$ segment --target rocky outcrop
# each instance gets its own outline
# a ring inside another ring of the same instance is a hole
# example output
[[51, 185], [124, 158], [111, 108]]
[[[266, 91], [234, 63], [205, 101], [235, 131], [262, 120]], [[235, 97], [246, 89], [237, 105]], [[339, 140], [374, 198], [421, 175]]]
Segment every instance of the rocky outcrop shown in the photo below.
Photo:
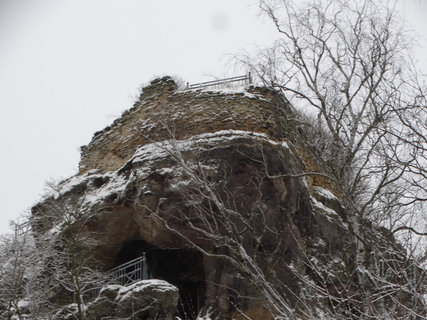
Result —
[[[301, 175], [314, 161], [306, 162], [307, 154], [298, 142], [301, 138], [289, 116], [291, 112], [287, 101], [276, 92], [262, 88], [250, 87], [242, 91], [177, 91], [175, 83], [168, 77], [154, 81], [143, 90], [139, 101], [110, 126], [96, 134], [88, 146], [83, 147], [79, 174], [60, 183], [57, 194], [47, 198], [33, 208], [34, 228], [43, 234], [57, 224], [49, 213], [51, 203], [76, 203], [84, 218], [85, 237], [90, 237], [96, 245], [92, 251], [100, 269], [107, 270], [146, 252], [152, 278], [166, 280], [179, 289], [178, 315], [194, 320], [198, 313], [210, 309], [221, 319], [247, 319], [270, 319], [275, 312], [266, 301], [265, 283], [281, 295], [296, 312], [320, 314], [330, 309], [353, 308], [346, 299], [330, 301], [313, 289], [321, 287], [323, 291], [338, 295], [345, 289], [349, 295], [361, 286], [358, 276], [365, 272], [358, 263], [357, 239], [338, 197], [331, 192], [330, 184]], [[105, 312], [103, 305], [120, 298], [119, 293], [129, 289], [111, 287], [101, 292], [100, 298], [88, 307], [91, 313]], [[113, 311], [119, 317], [126, 317], [126, 299]], [[168, 303], [164, 310], [172, 309], [173, 303]], [[253, 277], [258, 272], [263, 276]]]
[[[87, 320], [97, 320], [101, 319], [106, 320], [126, 319], [145, 320], [174, 320], [178, 302], [179, 294], [178, 289], [165, 281], [159, 280], [142, 280], [129, 286], [111, 285], [102, 288], [95, 300], [89, 303], [85, 312]], [[65, 307], [54, 316], [52, 320], [58, 320], [75, 319], [75, 305], [70, 305]]]
[[[213, 256], [221, 254], [222, 244], [196, 233], [193, 229], [182, 223], [189, 220], [189, 216], [197, 216], [199, 208], [206, 199], [201, 198], [198, 204], [187, 198], [193, 191], [194, 177], [170, 154], [177, 151], [188, 166], [203, 167], [203, 174], [208, 174], [213, 187], [220, 193], [225, 183], [231, 198], [238, 201], [238, 211], [251, 213], [255, 216], [247, 220], [256, 230], [242, 234], [242, 240], [250, 249], [256, 232], [261, 237], [258, 246], [270, 250], [279, 250], [287, 255], [276, 256], [271, 271], [282, 281], [296, 290], [294, 278], [289, 270], [283, 269], [279, 275], [274, 268], [285, 260], [298, 264], [301, 248], [305, 246], [303, 239], [310, 233], [314, 218], [307, 188], [302, 180], [281, 178], [271, 179], [264, 177], [265, 164], [271, 173], [294, 174], [301, 170], [301, 162], [288, 145], [270, 140], [266, 135], [252, 132], [226, 130], [210, 134], [195, 135], [190, 139], [174, 141], [173, 145], [169, 143], [153, 143], [140, 147], [132, 158], [119, 170], [103, 174], [91, 171], [65, 181], [61, 186], [63, 198], [68, 198], [80, 191], [81, 210], [86, 210], [91, 219], [87, 224], [89, 231], [98, 244], [94, 251], [99, 262], [107, 270], [119, 263], [134, 258], [138, 252], [146, 252], [154, 267], [154, 277], [164, 279], [177, 286], [183, 292], [196, 290], [195, 294], [189, 292], [190, 299], [199, 301], [195, 309], [199, 310], [205, 305], [212, 306], [223, 316], [233, 310], [228, 297], [236, 290], [241, 294], [257, 296], [242, 274], [236, 273], [235, 268], [221, 259], [200, 254], [197, 250], [188, 248], [189, 244], [185, 239], [192, 239], [193, 244]], [[228, 231], [218, 230], [219, 236], [227, 236]], [[256, 206], [262, 206], [263, 222]], [[256, 309], [260, 312], [252, 303], [246, 309]], [[261, 228], [270, 228], [273, 232], [266, 232]], [[252, 202], [254, 197], [259, 197], [259, 202]], [[275, 242], [280, 237], [280, 249]], [[268, 261], [259, 261], [267, 266]]]
[[89, 304], [87, 309], [88, 319], [92, 320], [103, 319], [134, 319], [149, 320], [147, 319], [171, 320], [175, 319], [175, 314], [177, 309], [179, 294], [178, 289], [165, 281], [159, 280], [143, 280], [126, 287], [115, 285], [108, 286], [101, 289], [99, 296]]

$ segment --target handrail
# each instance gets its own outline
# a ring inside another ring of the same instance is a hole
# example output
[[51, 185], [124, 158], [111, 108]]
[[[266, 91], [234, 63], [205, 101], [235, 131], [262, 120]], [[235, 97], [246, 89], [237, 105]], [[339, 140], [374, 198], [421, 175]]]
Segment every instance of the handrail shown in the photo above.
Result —
[[31, 228], [31, 226], [30, 221], [26, 221], [22, 223], [16, 223], [14, 226], [15, 232], [15, 236], [19, 236], [23, 234]]
[[108, 271], [110, 273], [112, 273], [118, 270], [128, 266], [129, 265], [134, 263], [139, 260], [144, 260], [145, 258], [145, 254], [142, 256], [140, 256], [123, 264], [120, 265]]
[[[136, 258], [118, 266], [112, 269], [107, 272], [111, 278], [115, 278], [117, 282], [121, 285], [126, 286], [141, 280], [145, 280], [151, 278], [151, 274], [149, 272], [149, 268], [147, 267], [146, 260], [145, 251], [143, 255]], [[96, 299], [99, 295], [102, 286], [98, 287], [94, 287], [90, 288], [85, 291], [85, 296], [90, 300]]]
[[148, 279], [148, 272], [147, 267], [145, 263], [145, 254], [142, 255], [144, 256], [138, 257], [119, 266], [109, 271], [110, 274], [122, 285], [128, 285], [140, 280]]
[[250, 71], [247, 75], [231, 77], [222, 79], [214, 80], [203, 82], [192, 84], [187, 83], [187, 87], [186, 88], [187, 90], [201, 88], [206, 87], [215, 86], [227, 83], [236, 82], [240, 82], [240, 81], [244, 82], [248, 81], [248, 84], [252, 84], [252, 77]]
[[192, 84], [189, 86], [194, 86], [208, 84], [214, 83], [222, 81], [224, 81], [237, 80], [235, 79], [242, 80], [247, 78], [247, 76], [245, 75], [243, 76], [238, 76], [227, 78], [215, 80], [208, 81], [199, 83]]

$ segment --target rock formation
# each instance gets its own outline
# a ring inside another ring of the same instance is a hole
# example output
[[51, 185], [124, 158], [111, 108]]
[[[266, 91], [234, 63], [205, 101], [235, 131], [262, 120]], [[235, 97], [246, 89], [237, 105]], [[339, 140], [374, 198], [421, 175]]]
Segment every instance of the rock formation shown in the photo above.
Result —
[[[113, 285], [106, 286], [101, 289], [98, 296], [87, 305], [87, 320], [97, 320], [102, 319], [106, 320], [125, 319], [142, 319], [173, 320], [177, 305], [179, 296], [178, 289], [165, 281], [159, 280], [142, 280], [129, 286]], [[64, 308], [59, 312], [53, 316], [53, 320], [67, 320], [75, 319], [75, 307], [71, 305]]]
[[[92, 249], [98, 268], [107, 271], [146, 252], [152, 278], [166, 281], [178, 288], [180, 297], [176, 312], [181, 318], [192, 319], [209, 309], [220, 319], [271, 319], [277, 314], [270, 296], [286, 297], [286, 304], [299, 315], [347, 308], [349, 312], [357, 312], [359, 306], [353, 305], [351, 299], [328, 301], [327, 296], [319, 299], [315, 292], [319, 287], [332, 296], [342, 294], [342, 289], [349, 296], [363, 284], [353, 228], [339, 200], [339, 188], [323, 177], [300, 174], [317, 168], [292, 119], [292, 111], [286, 99], [275, 91], [258, 87], [249, 87], [242, 91], [224, 90], [195, 90], [179, 91], [172, 78], [166, 77], [154, 81], [142, 91], [139, 101], [110, 126], [95, 134], [91, 142], [83, 147], [78, 174], [60, 183], [56, 194], [46, 198], [33, 208], [33, 228], [39, 233], [49, 232], [57, 223], [50, 213], [52, 203], [75, 201], [84, 217], [84, 231], [96, 244]], [[171, 295], [166, 314], [174, 314], [170, 306], [177, 303]], [[387, 245], [399, 247], [392, 238]]]

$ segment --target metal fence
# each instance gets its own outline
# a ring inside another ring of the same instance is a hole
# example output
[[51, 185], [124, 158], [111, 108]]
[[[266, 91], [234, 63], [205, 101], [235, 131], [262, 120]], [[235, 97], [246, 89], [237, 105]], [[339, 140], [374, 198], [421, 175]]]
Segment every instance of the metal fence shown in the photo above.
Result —
[[186, 89], [188, 90], [192, 89], [207, 88], [207, 87], [212, 88], [221, 88], [227, 85], [228, 84], [236, 84], [245, 85], [252, 84], [252, 77], [250, 72], [246, 75], [233, 77], [222, 79], [204, 82], [192, 84], [187, 83], [187, 85]]
[[149, 274], [146, 262], [145, 252], [142, 256], [127, 262], [109, 271], [111, 275], [115, 280], [117, 280], [120, 285], [128, 285], [140, 280], [147, 279], [149, 278]]
[[26, 221], [22, 223], [16, 223], [14, 226], [15, 236], [18, 237], [22, 236], [24, 234], [30, 230], [31, 226], [30, 221]]
[[[151, 279], [152, 277], [146, 261], [145, 252], [143, 255], [125, 263], [116, 267], [108, 272], [110, 278], [113, 283], [117, 283], [124, 286], [127, 286], [135, 282], [142, 280]], [[84, 295], [86, 300], [91, 301], [95, 299], [99, 296], [100, 291], [102, 287], [94, 287], [86, 290]]]

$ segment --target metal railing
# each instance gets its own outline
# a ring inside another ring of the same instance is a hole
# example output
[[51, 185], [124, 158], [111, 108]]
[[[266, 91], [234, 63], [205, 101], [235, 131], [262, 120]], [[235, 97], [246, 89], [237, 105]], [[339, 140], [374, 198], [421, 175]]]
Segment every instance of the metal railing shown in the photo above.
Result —
[[[126, 286], [141, 280], [151, 279], [152, 277], [147, 265], [145, 253], [143, 255], [125, 263], [118, 266], [108, 271], [109, 277], [113, 282], [121, 285]], [[98, 297], [102, 287], [95, 287], [86, 289], [85, 296], [88, 301], [92, 301]]]
[[145, 252], [142, 256], [127, 262], [113, 269], [109, 272], [113, 278], [117, 280], [120, 285], [128, 285], [140, 280], [149, 279], [149, 274], [146, 262]]
[[192, 84], [187, 83], [187, 87], [186, 88], [187, 90], [194, 89], [204, 88], [208, 87], [215, 88], [219, 88], [225, 85], [225, 84], [234, 83], [240, 83], [241, 85], [245, 85], [252, 84], [252, 77], [250, 72], [246, 75], [233, 77], [204, 82]]
[[22, 223], [16, 223], [14, 226], [15, 236], [18, 237], [22, 236], [24, 234], [30, 230], [31, 226], [30, 221], [26, 221]]

